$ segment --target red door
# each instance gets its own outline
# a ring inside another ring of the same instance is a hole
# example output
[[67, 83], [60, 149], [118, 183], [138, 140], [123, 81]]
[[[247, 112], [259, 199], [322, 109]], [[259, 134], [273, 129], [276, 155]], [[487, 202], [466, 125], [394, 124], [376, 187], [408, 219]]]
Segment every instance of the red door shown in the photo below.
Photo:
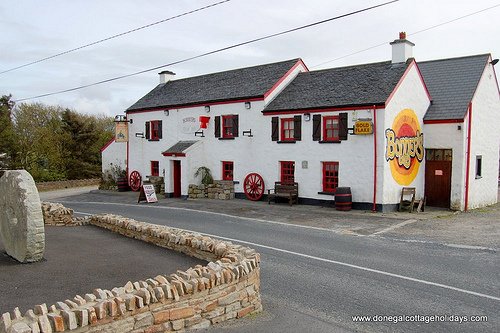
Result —
[[428, 149], [426, 152], [425, 187], [426, 205], [436, 207], [450, 208], [451, 184], [452, 160], [451, 162], [452, 151], [447, 149]]
[[173, 197], [181, 197], [181, 161], [173, 161], [173, 180], [174, 192]]

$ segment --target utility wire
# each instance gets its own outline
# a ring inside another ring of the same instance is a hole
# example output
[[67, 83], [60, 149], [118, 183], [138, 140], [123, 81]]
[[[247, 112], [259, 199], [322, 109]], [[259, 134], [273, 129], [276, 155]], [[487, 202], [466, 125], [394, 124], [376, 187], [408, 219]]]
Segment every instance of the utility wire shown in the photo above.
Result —
[[[500, 6], [499, 4], [489, 7], [483, 9], [463, 16], [444, 22], [434, 25], [412, 33], [409, 33], [406, 35], [411, 36], [416, 35], [436, 28], [445, 25], [449, 24], [468, 17], [490, 10]], [[375, 48], [387, 45], [388, 41], [383, 43], [377, 44], [361, 50], [329, 60], [313, 66], [310, 66], [310, 68], [315, 68], [342, 59], [364, 52]]]
[[22, 65], [12, 68], [6, 70], [0, 71], [0, 75], [6, 73], [22, 68], [29, 66], [51, 59], [85, 48], [116, 38], [150, 27], [191, 14], [200, 11], [222, 4], [232, 0], [224, 0], [218, 2], [186, 12], [158, 21], [136, 28], [98, 40], [72, 49], [55, 54], [51, 56], [47, 57]]
[[15, 100], [14, 102], [19, 102], [64, 93], [82, 89], [101, 84], [133, 76], [160, 69], [161, 68], [175, 65], [210, 55], [231, 49], [268, 39], [300, 30], [322, 24], [342, 18], [354, 15], [399, 1], [400, 0], [394, 0], [351, 12], [334, 17], [312, 23], [280, 32], [268, 35], [247, 41], [217, 49], [201, 54], [166, 64], [124, 75], [107, 79], [93, 83], [72, 88], [25, 98]]

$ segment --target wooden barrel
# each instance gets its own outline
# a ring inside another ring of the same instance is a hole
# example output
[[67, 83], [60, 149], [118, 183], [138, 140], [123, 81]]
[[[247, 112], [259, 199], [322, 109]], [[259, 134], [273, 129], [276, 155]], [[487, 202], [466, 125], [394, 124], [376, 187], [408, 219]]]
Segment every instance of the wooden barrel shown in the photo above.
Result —
[[351, 188], [349, 187], [337, 187], [335, 195], [335, 204], [336, 210], [343, 211], [347, 211], [351, 210], [352, 206], [352, 199]]
[[117, 179], [117, 183], [118, 191], [120, 192], [124, 192], [129, 190], [129, 188], [128, 181], [126, 177], [121, 177]]

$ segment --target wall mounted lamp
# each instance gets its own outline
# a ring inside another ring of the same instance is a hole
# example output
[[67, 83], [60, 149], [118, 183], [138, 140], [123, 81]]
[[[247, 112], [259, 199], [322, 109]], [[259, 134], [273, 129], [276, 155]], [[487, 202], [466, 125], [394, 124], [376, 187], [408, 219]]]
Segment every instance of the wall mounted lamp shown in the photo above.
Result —
[[208, 105], [204, 107], [205, 111], [205, 112], [209, 113], [210, 111], [210, 105], [209, 107]]
[[499, 61], [499, 59], [495, 59], [490, 62], [492, 65], [496, 65]]
[[251, 102], [247, 101], [246, 103], [245, 101], [245, 107], [246, 109], [250, 109], [251, 107]]
[[306, 121], [310, 121], [311, 117], [311, 114], [309, 113], [305, 113], [304, 116], [304, 120]]
[[242, 133], [243, 136], [253, 137], [251, 128], [250, 130], [244, 131]]
[[133, 123], [133, 119], [127, 120], [127, 119], [126, 115], [116, 115], [114, 119], [114, 122], [119, 123], [124, 122]]
[[144, 138], [145, 137], [143, 132], [137, 132], [139, 133], [135, 133], [135, 137], [142, 138]]
[[164, 110], [164, 114], [165, 116], [169, 116], [169, 110]]

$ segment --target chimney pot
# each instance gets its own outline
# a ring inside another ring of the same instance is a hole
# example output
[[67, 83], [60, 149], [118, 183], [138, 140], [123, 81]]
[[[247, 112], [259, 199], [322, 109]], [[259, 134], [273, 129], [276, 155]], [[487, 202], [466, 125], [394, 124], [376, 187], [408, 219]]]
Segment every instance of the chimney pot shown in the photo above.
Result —
[[406, 32], [400, 32], [399, 35], [399, 39], [406, 39]]

